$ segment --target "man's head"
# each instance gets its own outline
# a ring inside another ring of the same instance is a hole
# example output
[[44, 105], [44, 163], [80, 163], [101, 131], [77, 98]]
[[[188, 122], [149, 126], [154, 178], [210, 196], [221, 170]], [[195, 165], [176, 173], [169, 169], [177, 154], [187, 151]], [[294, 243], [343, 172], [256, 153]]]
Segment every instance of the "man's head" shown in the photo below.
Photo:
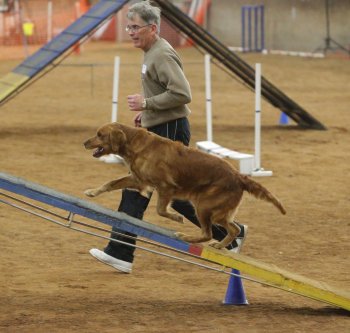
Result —
[[140, 48], [146, 51], [148, 50], [157, 38], [159, 33], [160, 27], [160, 8], [150, 5], [149, 1], [142, 1], [131, 6], [128, 11], [127, 16], [127, 27], [126, 29], [134, 43], [134, 47]]

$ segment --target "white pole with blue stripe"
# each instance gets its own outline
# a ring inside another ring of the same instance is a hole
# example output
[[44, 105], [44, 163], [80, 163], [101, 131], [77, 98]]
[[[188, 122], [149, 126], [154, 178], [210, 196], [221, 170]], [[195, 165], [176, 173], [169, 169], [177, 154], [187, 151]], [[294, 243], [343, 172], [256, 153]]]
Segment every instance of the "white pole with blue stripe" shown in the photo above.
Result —
[[272, 176], [272, 171], [267, 171], [261, 168], [261, 154], [260, 156], [261, 150], [261, 64], [257, 63], [255, 67], [255, 145], [254, 166], [254, 170], [251, 176]]
[[207, 141], [213, 142], [212, 118], [212, 106], [211, 85], [211, 77], [210, 60], [210, 56], [209, 54], [205, 54], [205, 72], [206, 92], [206, 111], [207, 131]]

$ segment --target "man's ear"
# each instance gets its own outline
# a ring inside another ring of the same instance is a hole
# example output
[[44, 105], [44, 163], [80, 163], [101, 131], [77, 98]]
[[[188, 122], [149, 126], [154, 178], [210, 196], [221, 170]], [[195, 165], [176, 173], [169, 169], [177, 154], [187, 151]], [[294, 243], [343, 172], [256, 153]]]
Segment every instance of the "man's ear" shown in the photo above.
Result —
[[126, 141], [126, 136], [124, 132], [120, 130], [116, 129], [112, 129], [110, 133], [110, 143], [112, 148], [112, 152], [117, 153], [119, 152], [120, 148], [121, 148], [125, 145]]
[[156, 24], [152, 24], [151, 27], [152, 36], [153, 35], [158, 35], [158, 28]]

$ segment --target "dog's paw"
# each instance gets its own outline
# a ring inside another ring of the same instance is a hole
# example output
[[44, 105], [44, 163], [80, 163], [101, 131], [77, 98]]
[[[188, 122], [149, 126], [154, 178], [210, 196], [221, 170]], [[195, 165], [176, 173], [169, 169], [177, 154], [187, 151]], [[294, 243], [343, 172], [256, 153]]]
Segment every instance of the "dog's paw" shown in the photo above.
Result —
[[175, 236], [179, 239], [184, 240], [182, 239], [186, 238], [186, 235], [184, 233], [180, 232], [175, 232]]
[[175, 214], [171, 215], [173, 216], [172, 219], [177, 222], [183, 224], [184, 224], [184, 221], [183, 216]]
[[212, 240], [208, 245], [214, 248], [218, 249], [222, 249], [224, 246], [219, 242], [215, 240]]
[[87, 189], [89, 190], [84, 191], [84, 194], [89, 197], [95, 197], [97, 195], [96, 190], [92, 189]]

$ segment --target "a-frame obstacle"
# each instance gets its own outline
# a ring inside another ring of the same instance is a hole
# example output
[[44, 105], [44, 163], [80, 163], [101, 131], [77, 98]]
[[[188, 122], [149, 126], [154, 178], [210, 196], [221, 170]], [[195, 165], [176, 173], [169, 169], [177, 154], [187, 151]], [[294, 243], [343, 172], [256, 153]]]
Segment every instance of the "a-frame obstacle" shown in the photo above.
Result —
[[[209, 32], [199, 25], [172, 3], [168, 0], [154, 0], [155, 3], [159, 5], [162, 11], [162, 16], [168, 20], [171, 24], [195, 42], [197, 46], [216, 59], [216, 61], [231, 73], [238, 77], [242, 82], [253, 90], [255, 83], [255, 71], [252, 67]], [[262, 76], [261, 81], [261, 92], [266, 101], [286, 114], [300, 126], [305, 128], [325, 130], [325, 126], [284, 93], [276, 86]]]
[[[38, 78], [58, 66], [68, 51], [73, 52], [75, 46], [82, 41], [91, 33], [109, 19], [131, 0], [99, 0], [92, 8], [35, 53], [26, 59], [9, 73], [0, 79], [0, 106], [28, 87], [31, 81]], [[202, 49], [212, 56], [230, 72], [239, 78], [244, 84], [253, 89], [255, 82], [255, 72], [253, 68], [207, 31], [189, 17], [168, 0], [154, 0], [160, 7], [164, 18], [180, 31], [193, 40]], [[306, 128], [324, 130], [325, 126], [270, 82], [262, 76], [262, 96], [271, 104], [286, 114], [300, 126]]]
[[74, 51], [75, 47], [85, 39], [85, 37], [92, 33], [105, 22], [113, 17], [113, 15], [123, 8], [130, 0], [99, 0], [90, 10], [80, 17], [49, 42], [33, 54], [28, 57], [20, 64], [9, 73], [0, 78], [0, 106], [15, 96], [29, 86], [31, 80], [37, 79], [44, 75], [56, 67], [67, 56]]
[[[222, 265], [222, 269], [213, 269], [224, 273], [226, 268], [234, 268], [243, 273], [241, 277], [256, 282], [316, 300], [350, 311], [350, 293], [330, 286], [324, 283], [295, 274], [279, 268], [274, 265], [264, 263], [240, 254], [236, 254], [225, 250], [217, 250], [208, 246], [191, 245], [176, 238], [174, 231], [157, 226], [131, 217], [125, 214], [114, 211], [89, 202], [13, 176], [5, 173], [0, 173], [0, 188], [5, 191], [0, 191], [0, 202], [44, 218], [56, 223], [55, 219], [44, 217], [39, 213], [35, 213], [35, 210], [49, 212], [38, 206], [12, 196], [12, 193], [69, 212], [65, 223], [57, 223], [64, 226], [80, 231], [82, 230], [73, 226], [76, 222], [74, 216], [76, 215], [100, 222], [111, 226], [115, 226], [123, 230], [148, 239], [168, 248], [210, 263]], [[54, 218], [59, 216], [53, 213]], [[27, 204], [29, 208], [22, 207]], [[208, 268], [210, 266], [199, 265]], [[192, 260], [183, 260], [189, 262]]]

